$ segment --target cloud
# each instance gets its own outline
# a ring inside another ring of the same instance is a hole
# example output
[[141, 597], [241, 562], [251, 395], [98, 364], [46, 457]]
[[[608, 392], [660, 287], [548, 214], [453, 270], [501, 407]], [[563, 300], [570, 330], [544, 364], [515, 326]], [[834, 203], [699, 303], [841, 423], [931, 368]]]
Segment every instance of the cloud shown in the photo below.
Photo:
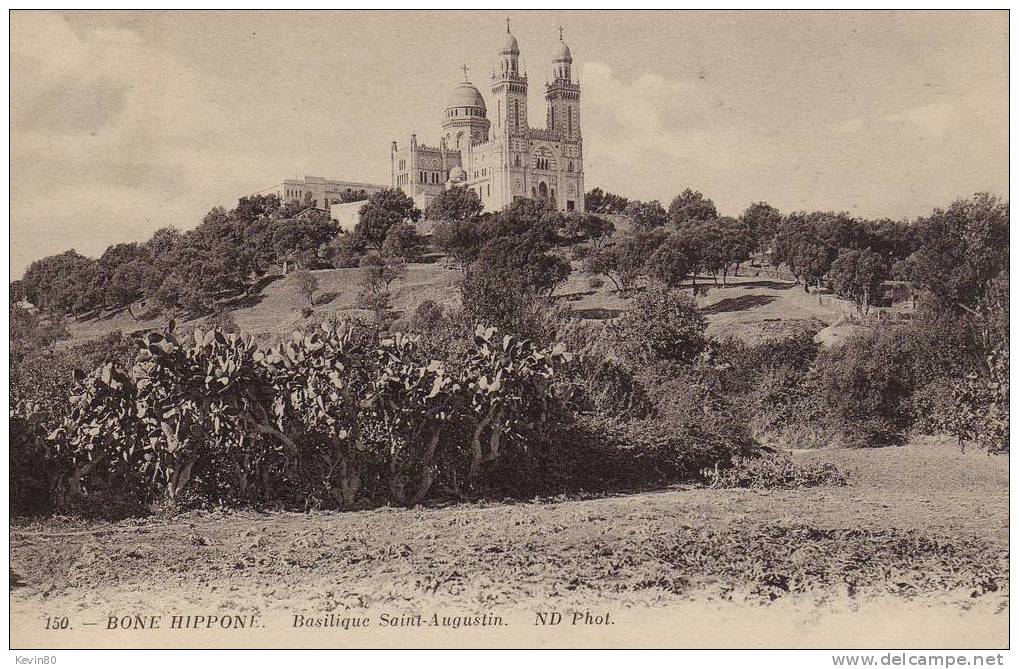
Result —
[[713, 187], [719, 188], [721, 175], [759, 162], [766, 153], [758, 149], [769, 142], [769, 138], [745, 122], [744, 112], [732, 104], [729, 92], [704, 79], [672, 78], [653, 73], [642, 73], [628, 80], [603, 63], [589, 62], [582, 68], [582, 114], [585, 137], [593, 140], [585, 143], [585, 170], [589, 186], [598, 185], [644, 199], [669, 197], [687, 186], [707, 191]]
[[865, 123], [862, 118], [852, 118], [836, 123], [833, 128], [833, 132], [838, 135], [851, 135], [859, 132], [864, 129]]
[[893, 124], [908, 124], [934, 139], [942, 139], [948, 130], [961, 116], [955, 104], [945, 100], [940, 100], [931, 103], [922, 105], [897, 113], [886, 115], [883, 120]]
[[12, 272], [16, 274], [30, 261], [44, 254], [60, 252], [73, 243], [83, 253], [97, 255], [114, 242], [146, 238], [154, 229], [170, 223], [189, 228], [226, 193], [266, 179], [264, 165], [233, 133], [241, 116], [255, 114], [257, 110], [231, 110], [217, 98], [215, 87], [199, 72], [127, 29], [104, 29], [78, 34], [61, 15], [30, 12], [13, 16], [12, 62], [11, 147]]

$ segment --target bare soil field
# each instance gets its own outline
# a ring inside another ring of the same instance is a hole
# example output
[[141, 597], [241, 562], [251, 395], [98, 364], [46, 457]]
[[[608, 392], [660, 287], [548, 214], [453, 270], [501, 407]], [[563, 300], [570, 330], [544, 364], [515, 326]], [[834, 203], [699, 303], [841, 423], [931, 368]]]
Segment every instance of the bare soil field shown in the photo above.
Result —
[[[796, 459], [831, 461], [850, 473], [850, 487], [789, 490], [725, 490], [685, 487], [596, 499], [560, 499], [339, 513], [200, 513], [108, 523], [63, 519], [15, 522], [11, 529], [12, 582], [11, 599], [15, 646], [45, 643], [73, 646], [110, 616], [186, 613], [260, 616], [266, 627], [226, 637], [122, 632], [115, 645], [160, 646], [179, 644], [260, 646], [271, 637], [296, 646], [451, 645], [449, 637], [430, 637], [419, 627], [391, 637], [325, 636], [292, 625], [294, 615], [372, 616], [377, 625], [364, 634], [380, 634], [378, 615], [499, 615], [504, 622], [452, 645], [650, 645], [690, 647], [881, 646], [900, 644], [939, 647], [1007, 645], [1008, 599], [1008, 459], [958, 451], [948, 439], [926, 438], [895, 449], [794, 452]], [[615, 614], [609, 624], [571, 626], [558, 636], [535, 626], [535, 612], [550, 611]], [[44, 630], [47, 615], [100, 623], [54, 636]]]

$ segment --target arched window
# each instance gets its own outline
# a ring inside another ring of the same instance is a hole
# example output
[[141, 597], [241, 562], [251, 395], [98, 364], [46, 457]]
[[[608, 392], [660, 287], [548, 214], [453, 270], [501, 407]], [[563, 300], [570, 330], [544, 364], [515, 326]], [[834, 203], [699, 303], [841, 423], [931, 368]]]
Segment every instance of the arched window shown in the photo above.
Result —
[[573, 172], [574, 170], [574, 165], [573, 161], [569, 161], [568, 166], [568, 171]]
[[568, 136], [571, 137], [573, 136], [573, 110], [571, 106], [568, 110]]
[[516, 167], [520, 167], [521, 163], [519, 154], [514, 157], [514, 166]]
[[519, 129], [520, 125], [519, 110], [519, 101], [514, 100], [514, 124], [515, 128]]
[[555, 130], [555, 109], [554, 107], [550, 107], [550, 126], [553, 131]]

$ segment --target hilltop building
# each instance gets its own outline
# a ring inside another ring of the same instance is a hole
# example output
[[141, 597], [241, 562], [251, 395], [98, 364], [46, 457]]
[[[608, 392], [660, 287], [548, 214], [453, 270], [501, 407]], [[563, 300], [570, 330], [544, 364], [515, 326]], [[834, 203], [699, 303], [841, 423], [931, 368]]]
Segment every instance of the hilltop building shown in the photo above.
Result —
[[285, 179], [281, 182], [256, 192], [255, 195], [266, 195], [275, 194], [284, 202], [296, 199], [302, 201], [309, 200], [314, 202], [317, 208], [327, 210], [333, 205], [342, 204], [341, 193], [346, 190], [357, 191], [364, 190], [369, 195], [384, 189], [385, 185], [348, 181], [331, 180], [315, 176], [306, 176], [302, 179]]
[[528, 75], [520, 69], [520, 48], [508, 25], [492, 72], [490, 105], [468, 79], [465, 65], [463, 80], [451, 91], [441, 122], [441, 133], [437, 148], [418, 143], [416, 134], [402, 147], [394, 141], [391, 146], [391, 183], [412, 197], [421, 210], [445, 188], [457, 185], [464, 186], [477, 192], [486, 211], [498, 211], [514, 200], [522, 198], [545, 198], [564, 211], [584, 211], [583, 147], [580, 114], [580, 83], [573, 78], [571, 51], [564, 41], [561, 29], [545, 89], [547, 106], [545, 128], [531, 128], [528, 122]]

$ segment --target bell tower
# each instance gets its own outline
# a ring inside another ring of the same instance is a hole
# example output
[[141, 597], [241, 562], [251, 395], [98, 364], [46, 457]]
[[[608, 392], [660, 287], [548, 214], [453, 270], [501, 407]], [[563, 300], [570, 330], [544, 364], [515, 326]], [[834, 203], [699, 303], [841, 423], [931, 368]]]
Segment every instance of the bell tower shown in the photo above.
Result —
[[527, 112], [527, 77], [520, 69], [520, 53], [517, 41], [510, 31], [510, 22], [506, 18], [506, 33], [492, 77], [491, 89], [496, 108], [490, 112], [489, 120], [493, 121], [496, 135], [504, 139], [514, 136], [523, 136], [528, 129]]
[[578, 143], [581, 139], [579, 105], [580, 95], [580, 84], [572, 81], [572, 58], [570, 49], [563, 40], [563, 28], [559, 27], [560, 41], [553, 59], [549, 82], [546, 86], [545, 96], [548, 106], [546, 125], [549, 130], [561, 134], [567, 141]]

